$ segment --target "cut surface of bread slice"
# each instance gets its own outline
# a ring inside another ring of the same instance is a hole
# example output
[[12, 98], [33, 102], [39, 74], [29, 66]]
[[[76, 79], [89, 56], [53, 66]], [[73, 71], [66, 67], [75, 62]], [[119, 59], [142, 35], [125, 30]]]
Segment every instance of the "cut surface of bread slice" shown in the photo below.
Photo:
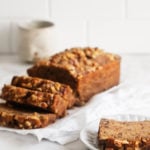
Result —
[[22, 129], [30, 129], [41, 128], [46, 126], [56, 121], [56, 116], [55, 114], [45, 113], [39, 113], [31, 111], [18, 108], [5, 104], [0, 104], [0, 126], [15, 128]]
[[150, 120], [140, 121], [127, 122], [117, 121], [109, 119], [101, 119], [99, 127], [98, 138], [100, 146], [104, 148], [101, 149], [110, 148], [117, 150], [117, 149], [120, 150], [120, 149], [125, 150], [140, 150], [147, 145], [150, 144]]
[[13, 85], [19, 87], [27, 88], [28, 89], [37, 91], [50, 93], [54, 94], [58, 94], [64, 99], [68, 102], [68, 106], [66, 107], [70, 108], [74, 105], [75, 101], [75, 97], [73, 93], [73, 90], [67, 85], [66, 85], [56, 82], [49, 80], [47, 80], [39, 78], [27, 76], [14, 76], [11, 83]]
[[5, 85], [2, 89], [1, 98], [9, 102], [12, 102], [24, 105], [36, 107], [49, 112], [54, 113], [59, 117], [63, 117], [66, 113], [67, 103], [60, 95], [56, 94], [49, 93], [36, 91], [31, 90], [23, 88], [17, 87], [10, 85]]

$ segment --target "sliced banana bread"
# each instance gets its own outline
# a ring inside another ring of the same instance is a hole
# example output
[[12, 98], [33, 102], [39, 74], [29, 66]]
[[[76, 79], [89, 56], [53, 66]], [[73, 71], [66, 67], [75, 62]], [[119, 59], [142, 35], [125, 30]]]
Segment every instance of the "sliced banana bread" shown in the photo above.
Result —
[[46, 126], [56, 121], [56, 116], [55, 114], [47, 113], [39, 113], [27, 110], [21, 109], [15, 107], [15, 109], [13, 106], [9, 106], [5, 104], [0, 104], [0, 126], [16, 128], [23, 129], [30, 129], [41, 128]]
[[141, 150], [149, 144], [150, 144], [150, 121], [140, 121], [126, 122], [118, 121], [107, 119], [101, 119], [99, 127], [98, 137], [99, 143], [101, 148], [105, 150], [107, 147], [107, 149], [110, 148], [113, 150]]
[[28, 89], [42, 92], [46, 92], [54, 94], [58, 94], [64, 99], [68, 102], [68, 108], [70, 108], [74, 105], [75, 101], [75, 97], [71, 88], [67, 85], [66, 85], [56, 82], [49, 80], [42, 79], [34, 77], [24, 76], [15, 76], [14, 78], [13, 76], [12, 82], [11, 84], [15, 86], [20, 87], [26, 88]]
[[53, 94], [44, 92], [35, 91], [23, 88], [17, 87], [10, 85], [5, 85], [2, 89], [1, 98], [9, 102], [12, 102], [24, 105], [33, 106], [49, 112], [55, 113], [58, 117], [63, 117], [65, 115], [67, 106], [67, 102], [63, 99], [62, 98], [61, 96], [57, 94]]

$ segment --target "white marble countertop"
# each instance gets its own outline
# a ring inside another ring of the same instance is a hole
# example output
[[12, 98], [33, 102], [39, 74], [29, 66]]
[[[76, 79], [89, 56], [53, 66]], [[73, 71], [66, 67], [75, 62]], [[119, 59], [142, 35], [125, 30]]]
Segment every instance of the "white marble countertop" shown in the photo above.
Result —
[[[56, 150], [75, 150], [77, 149], [82, 150], [86, 150], [87, 148], [82, 144], [80, 140], [64, 145], [58, 145], [60, 144], [50, 142], [46, 140], [42, 140], [41, 142], [38, 142], [36, 138], [34, 136], [28, 135], [22, 136], [24, 135], [19, 135], [17, 134], [4, 131], [0, 131], [0, 149], [7, 150], [23, 150], [28, 149], [28, 150], [32, 149], [32, 150], [36, 149], [37, 150], [47, 150], [51, 149]], [[122, 55], [121, 79], [121, 80], [133, 84], [135, 83], [144, 85], [147, 87], [150, 82], [150, 53], [149, 55], [145, 54], [140, 54], [142, 55], [136, 54], [129, 55], [125, 54], [127, 55]], [[26, 73], [26, 69], [32, 64], [26, 64], [22, 62], [15, 56], [8, 56], [0, 55], [0, 88], [4, 85], [2, 84], [9, 83], [11, 80], [12, 76], [17, 75], [23, 75]], [[147, 102], [147, 107], [143, 106], [139, 107], [140, 108], [138, 112], [136, 108], [134, 107], [132, 112], [136, 114], [136, 113], [144, 115], [150, 115], [150, 99], [148, 103]], [[127, 105], [123, 106], [127, 108]], [[149, 94], [150, 92], [150, 87], [149, 89]], [[132, 110], [132, 108], [130, 105], [129, 108], [130, 106]], [[124, 103], [123, 100], [122, 103]], [[147, 114], [144, 113], [146, 112]]]

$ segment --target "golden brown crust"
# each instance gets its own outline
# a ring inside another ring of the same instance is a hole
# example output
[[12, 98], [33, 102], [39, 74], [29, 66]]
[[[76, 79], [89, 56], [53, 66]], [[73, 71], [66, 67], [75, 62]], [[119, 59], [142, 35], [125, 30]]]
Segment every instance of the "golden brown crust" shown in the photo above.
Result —
[[[74, 48], [68, 49], [63, 52], [57, 54], [53, 56], [48, 60], [43, 60], [38, 62], [34, 67], [43, 66], [54, 66], [60, 68], [62, 68], [69, 71], [71, 75], [75, 78], [79, 78], [83, 75], [89, 73], [87, 72], [92, 72], [98, 69], [112, 61], [119, 60], [120, 60], [120, 57], [118, 55], [110, 54], [112, 53], [107, 53], [102, 50], [98, 48], [92, 48], [86, 47], [88, 48]], [[36, 72], [32, 72], [32, 69], [28, 69], [28, 73], [34, 74], [35, 73], [36, 75]]]
[[60, 117], [64, 116], [66, 112], [67, 102], [61, 97], [57, 94], [46, 93], [44, 92], [35, 91], [23, 88], [13, 86], [9, 85], [5, 85], [2, 89], [2, 92], [1, 97], [5, 100], [9, 102], [13, 102], [24, 105], [33, 106], [50, 112], [54, 113], [59, 117]]
[[112, 148], [118, 150], [118, 149], [129, 150], [129, 149], [132, 150], [139, 149], [139, 150], [145, 147], [150, 144], [150, 121], [146, 121], [130, 122], [124, 122], [112, 120], [106, 119], [101, 119], [99, 128], [98, 137], [99, 142], [100, 146], [102, 146], [106, 148]]
[[111, 87], [116, 85], [119, 83], [120, 71], [120, 57], [116, 55], [108, 53], [105, 52], [97, 48], [90, 48], [86, 47], [88, 48], [73, 48], [57, 54], [53, 56], [48, 60], [46, 61], [44, 60], [39, 62], [34, 66], [32, 68], [28, 69], [28, 73], [30, 76], [39, 77], [56, 81], [70, 85], [75, 92], [76, 94], [77, 99], [76, 104], [83, 104], [92, 96], [97, 93], [105, 90], [111, 88]]
[[14, 108], [5, 104], [0, 104], [0, 126], [10, 127], [13, 128], [26, 129], [30, 129], [41, 128], [46, 126], [56, 121], [56, 116], [55, 114], [45, 113], [39, 113], [25, 110], [14, 107], [16, 108]]
[[75, 97], [72, 90], [68, 85], [60, 84], [60, 83], [49, 80], [42, 79], [33, 77], [25, 76], [14, 76], [11, 83], [13, 85], [19, 87], [27, 88], [28, 89], [42, 92], [46, 92], [54, 94], [58, 94], [59, 95], [68, 102], [68, 108], [70, 108], [74, 105], [75, 101]]

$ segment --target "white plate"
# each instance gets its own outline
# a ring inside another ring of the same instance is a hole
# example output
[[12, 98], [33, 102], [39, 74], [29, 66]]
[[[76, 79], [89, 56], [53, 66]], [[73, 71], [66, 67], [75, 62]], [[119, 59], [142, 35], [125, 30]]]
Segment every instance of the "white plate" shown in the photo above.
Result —
[[[80, 138], [81, 140], [87, 147], [88, 148], [92, 150], [99, 150], [98, 145], [97, 134], [98, 136], [98, 130], [99, 126], [100, 118], [99, 119], [94, 121], [86, 126], [80, 133]], [[114, 119], [120, 121], [135, 121], [150, 120], [150, 116], [146, 116], [130, 115], [118, 115], [114, 116], [108, 116], [110, 117], [106, 116], [101, 118], [105, 118]]]

